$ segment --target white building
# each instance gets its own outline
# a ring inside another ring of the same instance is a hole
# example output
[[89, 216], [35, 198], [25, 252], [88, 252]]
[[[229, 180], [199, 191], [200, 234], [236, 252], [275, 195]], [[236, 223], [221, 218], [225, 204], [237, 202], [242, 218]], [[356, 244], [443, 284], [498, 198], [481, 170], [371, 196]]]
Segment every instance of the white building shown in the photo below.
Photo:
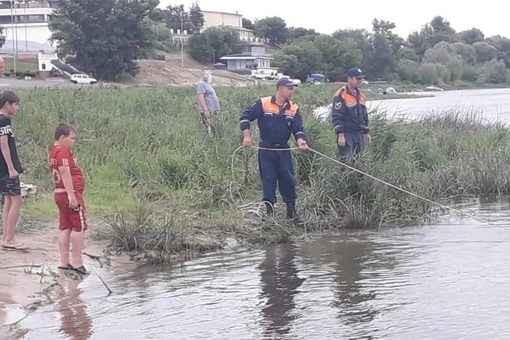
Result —
[[202, 11], [204, 18], [204, 23], [203, 30], [213, 27], [227, 27], [235, 29], [238, 33], [241, 41], [247, 41], [249, 42], [254, 41], [254, 32], [251, 30], [243, 28], [242, 23], [242, 15], [237, 13], [231, 13], [211, 11]]
[[49, 45], [49, 39], [51, 35], [48, 25], [53, 13], [53, 9], [57, 4], [57, 0], [0, 0], [0, 24], [3, 28], [6, 39], [16, 44], [14, 48], [20, 52], [28, 50], [28, 42], [35, 42], [41, 44]]

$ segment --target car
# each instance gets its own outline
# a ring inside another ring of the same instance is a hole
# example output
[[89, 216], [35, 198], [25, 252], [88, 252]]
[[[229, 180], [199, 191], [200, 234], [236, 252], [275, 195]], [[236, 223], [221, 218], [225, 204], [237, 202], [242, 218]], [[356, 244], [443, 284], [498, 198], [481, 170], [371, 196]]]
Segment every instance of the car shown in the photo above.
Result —
[[70, 77], [70, 81], [75, 84], [90, 84], [90, 85], [98, 83], [97, 82], [97, 80], [85, 74], [74, 74]]

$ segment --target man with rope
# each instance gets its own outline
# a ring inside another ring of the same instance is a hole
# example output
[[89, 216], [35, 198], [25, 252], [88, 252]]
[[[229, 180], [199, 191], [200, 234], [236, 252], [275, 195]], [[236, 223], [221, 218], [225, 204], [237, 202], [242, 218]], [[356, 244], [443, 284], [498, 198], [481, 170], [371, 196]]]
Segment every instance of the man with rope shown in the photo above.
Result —
[[266, 206], [268, 216], [274, 216], [274, 205], [276, 201], [276, 185], [278, 184], [279, 191], [287, 207], [286, 218], [299, 225], [303, 223], [297, 214], [295, 205], [296, 197], [295, 177], [290, 147], [288, 142], [292, 133], [300, 150], [307, 150], [308, 148], [298, 105], [291, 101], [296, 84], [288, 78], [278, 79], [276, 95], [257, 99], [252, 105], [243, 112], [240, 118], [240, 128], [243, 132], [243, 146], [248, 149], [253, 145], [249, 125], [257, 118], [260, 135], [259, 150], [258, 154], [259, 172], [261, 177], [263, 190], [263, 200]]

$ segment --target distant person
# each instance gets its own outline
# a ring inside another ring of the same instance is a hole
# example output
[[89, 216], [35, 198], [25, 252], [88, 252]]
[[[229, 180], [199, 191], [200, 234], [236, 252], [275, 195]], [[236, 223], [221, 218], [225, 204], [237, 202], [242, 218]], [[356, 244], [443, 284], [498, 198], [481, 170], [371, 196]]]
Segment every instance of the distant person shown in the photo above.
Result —
[[359, 90], [359, 87], [365, 79], [365, 77], [359, 68], [352, 68], [347, 71], [347, 84], [338, 90], [334, 95], [332, 106], [332, 124], [337, 137], [338, 152], [339, 160], [346, 164], [351, 164], [354, 157], [361, 153], [367, 145], [371, 143], [368, 114], [366, 106], [366, 97], [364, 93]]
[[212, 130], [211, 122], [212, 114], [218, 114], [221, 108], [220, 105], [219, 100], [214, 89], [211, 84], [212, 78], [210, 71], [206, 67], [202, 71], [202, 79], [198, 82], [196, 90], [199, 109], [204, 126], [211, 132]]
[[259, 147], [264, 149], [259, 150], [258, 154], [259, 170], [262, 182], [263, 192], [263, 198], [269, 217], [274, 215], [274, 205], [277, 201], [276, 194], [277, 183], [281, 195], [287, 207], [287, 219], [293, 220], [297, 225], [302, 223], [297, 213], [295, 204], [296, 198], [295, 176], [291, 153], [288, 142], [292, 133], [301, 151], [308, 149], [298, 105], [291, 101], [296, 84], [288, 78], [278, 79], [276, 95], [257, 99], [252, 105], [243, 112], [239, 120], [240, 128], [243, 132], [243, 146], [249, 148], [253, 145], [250, 130], [251, 122], [257, 119], [260, 135]]
[[[54, 184], [54, 198], [59, 211], [59, 235], [58, 239], [60, 259], [59, 269], [70, 269], [78, 272], [85, 275], [87, 271], [83, 264], [82, 253], [84, 246], [84, 235], [87, 228], [86, 209], [83, 197], [85, 185], [85, 181], [83, 173], [72, 150], [74, 145], [77, 134], [75, 128], [70, 125], [61, 123], [56, 128], [54, 135], [55, 142], [50, 151], [49, 160], [49, 165]], [[72, 247], [72, 253], [69, 252]]]
[[2, 247], [5, 249], [18, 250], [27, 250], [26, 246], [15, 238], [15, 230], [19, 218], [22, 201], [20, 181], [19, 177], [23, 170], [21, 163], [19, 159], [15, 141], [15, 137], [11, 123], [11, 119], [16, 115], [19, 110], [20, 99], [15, 92], [8, 90], [4, 90], [0, 95], [0, 192], [4, 204], [2, 217], [3, 229]]
[[1, 56], [0, 59], [0, 77], [3, 77], [4, 75], [5, 62], [3, 58]]

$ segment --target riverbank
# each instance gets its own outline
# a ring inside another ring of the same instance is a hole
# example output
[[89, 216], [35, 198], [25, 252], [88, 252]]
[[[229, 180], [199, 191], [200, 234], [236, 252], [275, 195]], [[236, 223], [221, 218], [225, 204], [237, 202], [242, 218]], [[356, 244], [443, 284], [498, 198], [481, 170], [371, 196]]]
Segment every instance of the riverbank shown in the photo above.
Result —
[[[76, 289], [80, 284], [89, 280], [95, 280], [101, 285], [92, 268], [96, 269], [100, 274], [106, 271], [114, 273], [124, 273], [135, 268], [138, 262], [130, 260], [130, 257], [112, 252], [110, 240], [99, 240], [90, 234], [87, 235], [84, 253], [85, 266], [90, 270], [90, 275], [82, 276], [70, 271], [57, 270], [58, 261], [58, 234], [55, 222], [22, 219], [17, 230], [18, 237], [29, 248], [25, 251], [19, 251], [0, 249], [0, 336], [16, 333], [16, 323], [29, 313], [47, 304], [53, 303], [60, 293], [70, 285], [75, 285]], [[93, 221], [91, 228], [98, 227]], [[107, 290], [103, 287], [105, 294]]]
[[[62, 120], [75, 125], [79, 131], [76, 152], [87, 177], [86, 197], [89, 214], [105, 223], [94, 232], [97, 238], [109, 240], [129, 252], [143, 255], [147, 261], [162, 263], [231, 245], [248, 245], [281, 242], [310, 233], [321, 233], [337, 228], [378, 228], [388, 225], [413, 224], [434, 216], [438, 209], [425, 200], [408, 196], [379, 182], [345, 169], [340, 165], [314, 152], [294, 152], [298, 193], [297, 209], [306, 222], [306, 229], [287, 224], [284, 207], [279, 203], [275, 220], [262, 221], [263, 211], [260, 202], [261, 189], [256, 150], [241, 149], [241, 134], [238, 127], [239, 113], [257, 97], [274, 94], [274, 87], [219, 87], [217, 91], [222, 103], [222, 113], [214, 118], [215, 136], [205, 133], [196, 112], [196, 100], [193, 87], [179, 87], [124, 89], [37, 90], [21, 92], [23, 111], [15, 119], [21, 154], [27, 169], [25, 182], [36, 184], [39, 190], [37, 199], [23, 207], [23, 217], [39, 219], [55, 215], [46, 157], [54, 127]], [[411, 122], [388, 119], [383, 113], [370, 113], [373, 143], [355, 165], [361, 171], [420, 195], [424, 198], [446, 204], [454, 197], [462, 195], [504, 194], [510, 191], [506, 160], [510, 159], [509, 132], [502, 124], [484, 122], [470, 112], [448, 111], [434, 117]], [[310, 147], [335, 159], [336, 147], [330, 123], [316, 118], [313, 113], [316, 107], [330, 104], [332, 92], [321, 86], [299, 87], [294, 98], [300, 106]]]

